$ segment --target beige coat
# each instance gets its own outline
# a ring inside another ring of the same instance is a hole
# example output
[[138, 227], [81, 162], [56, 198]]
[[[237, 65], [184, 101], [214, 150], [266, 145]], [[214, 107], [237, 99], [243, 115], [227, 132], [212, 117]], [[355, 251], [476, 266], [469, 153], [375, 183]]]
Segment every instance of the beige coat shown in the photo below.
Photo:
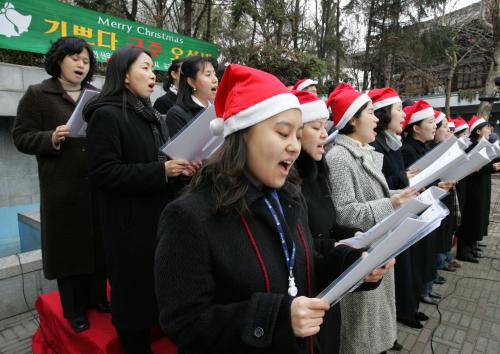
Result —
[[[375, 151], [370, 147], [364, 148], [356, 141], [340, 133], [335, 142], [335, 146], [326, 154], [326, 159], [330, 172], [330, 180], [332, 188], [332, 199], [337, 215], [337, 222], [342, 226], [360, 229], [366, 231], [394, 210], [389, 197], [389, 190], [382, 171], [383, 155]], [[384, 277], [379, 287], [371, 291], [351, 293], [340, 302], [342, 317], [340, 353], [379, 353], [390, 349], [397, 337], [397, 329], [393, 270], [390, 270]]]

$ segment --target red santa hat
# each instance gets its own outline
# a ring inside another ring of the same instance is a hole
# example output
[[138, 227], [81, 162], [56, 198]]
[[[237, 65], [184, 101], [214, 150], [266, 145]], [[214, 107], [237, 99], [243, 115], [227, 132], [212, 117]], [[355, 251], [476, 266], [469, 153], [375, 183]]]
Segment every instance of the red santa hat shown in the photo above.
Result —
[[324, 101], [323, 101], [315, 95], [309, 92], [305, 91], [292, 90], [291, 92], [297, 97], [301, 105], [302, 113], [302, 122], [303, 124], [320, 119], [329, 119], [329, 113], [326, 105]]
[[454, 119], [450, 118], [448, 118], [448, 127], [451, 129], [455, 129], [455, 123]]
[[403, 126], [403, 130], [405, 130], [407, 126], [413, 124], [430, 117], [434, 117], [434, 110], [426, 101], [420, 100], [411, 105], [403, 108], [406, 115], [405, 120]]
[[374, 89], [367, 92], [368, 96], [372, 99], [374, 111], [384, 107], [400, 102], [402, 102], [397, 92], [393, 88], [389, 87], [384, 87], [386, 88]]
[[371, 102], [371, 100], [369, 96], [356, 90], [350, 85], [346, 83], [340, 83], [330, 95], [326, 102], [327, 106], [331, 108], [335, 129], [340, 130], [346, 126], [346, 125], [364, 104]]
[[317, 85], [318, 83], [318, 82], [309, 78], [305, 78], [296, 82], [293, 87], [292, 90], [303, 90], [312, 85]]
[[278, 78], [271, 74], [260, 70], [236, 64], [230, 64], [226, 68], [217, 91], [214, 103], [217, 118], [210, 123], [211, 134], [227, 136], [235, 132], [252, 126], [287, 110], [295, 108], [301, 110], [299, 101]]
[[468, 128], [469, 127], [466, 121], [461, 117], [457, 117], [454, 121], [455, 125], [455, 128], [454, 132], [455, 134], [460, 132]]
[[446, 116], [443, 112], [436, 110], [434, 110], [434, 115], [436, 120], [435, 121], [437, 125], [441, 123]]
[[484, 118], [480, 118], [475, 115], [474, 114], [468, 123], [471, 132], [476, 128], [483, 124], [486, 125], [487, 123], [485, 119]]

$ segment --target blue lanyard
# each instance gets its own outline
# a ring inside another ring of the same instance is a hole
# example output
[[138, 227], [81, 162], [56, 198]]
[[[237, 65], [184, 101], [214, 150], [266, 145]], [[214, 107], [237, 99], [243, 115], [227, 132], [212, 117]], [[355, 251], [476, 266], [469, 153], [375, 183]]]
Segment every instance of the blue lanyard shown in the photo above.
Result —
[[[264, 199], [267, 207], [272, 215], [277, 227], [278, 233], [280, 237], [282, 247], [285, 257], [290, 277], [293, 278], [293, 270], [295, 263], [296, 248], [295, 244], [292, 239], [292, 247], [291, 258], [290, 256], [288, 248], [286, 243], [285, 236], [283, 229], [275, 210], [269, 200], [265, 196]], [[277, 191], [273, 191], [273, 197], [277, 202], [283, 215], [283, 211], [276, 192]]]

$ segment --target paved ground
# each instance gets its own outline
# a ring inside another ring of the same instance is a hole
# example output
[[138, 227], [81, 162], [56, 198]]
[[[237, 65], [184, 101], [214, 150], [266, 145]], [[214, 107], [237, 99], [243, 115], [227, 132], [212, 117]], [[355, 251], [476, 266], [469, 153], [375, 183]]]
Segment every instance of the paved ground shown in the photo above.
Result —
[[[471, 353], [479, 353], [496, 354], [500, 353], [500, 178], [493, 178], [492, 205], [490, 220], [489, 237], [484, 239], [488, 246], [483, 253], [487, 258], [482, 259], [479, 264], [462, 263], [463, 267], [455, 273], [444, 272], [440, 273], [447, 278], [447, 283], [443, 285], [436, 285], [434, 290], [444, 296], [438, 307], [422, 304], [420, 309], [431, 317], [422, 330], [413, 329], [399, 324], [398, 340], [405, 347], [401, 353], [435, 353], [440, 354]], [[36, 315], [29, 312], [11, 318], [0, 321], [0, 354], [18, 354], [31, 353], [31, 337], [36, 329]]]
[[443, 285], [435, 285], [434, 291], [444, 296], [437, 308], [431, 305], [421, 304], [421, 310], [431, 317], [422, 330], [416, 330], [400, 324], [398, 338], [404, 347], [403, 353], [432, 353], [431, 342], [432, 337], [433, 352], [438, 354], [451, 353], [500, 353], [500, 177], [493, 178], [492, 205], [490, 219], [489, 236], [483, 240], [488, 246], [482, 254], [488, 258], [481, 259], [479, 264], [475, 264], [462, 262], [462, 267], [456, 273], [440, 272], [447, 279], [447, 283]]

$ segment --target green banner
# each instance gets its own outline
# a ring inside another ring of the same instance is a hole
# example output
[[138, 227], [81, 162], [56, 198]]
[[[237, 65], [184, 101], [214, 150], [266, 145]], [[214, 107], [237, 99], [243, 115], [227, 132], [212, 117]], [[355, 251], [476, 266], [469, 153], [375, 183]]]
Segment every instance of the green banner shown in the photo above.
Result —
[[113, 52], [120, 47], [129, 46], [144, 48], [152, 54], [156, 70], [167, 70], [172, 60], [192, 55], [196, 55], [217, 57], [217, 48], [215, 44], [199, 40], [136, 22], [65, 4], [52, 0], [12, 0], [4, 1], [0, 0], [0, 48], [10, 49], [38, 53], [46, 53], [52, 42], [63, 36], [75, 36], [85, 39], [91, 46], [98, 61], [105, 62], [110, 58]]

